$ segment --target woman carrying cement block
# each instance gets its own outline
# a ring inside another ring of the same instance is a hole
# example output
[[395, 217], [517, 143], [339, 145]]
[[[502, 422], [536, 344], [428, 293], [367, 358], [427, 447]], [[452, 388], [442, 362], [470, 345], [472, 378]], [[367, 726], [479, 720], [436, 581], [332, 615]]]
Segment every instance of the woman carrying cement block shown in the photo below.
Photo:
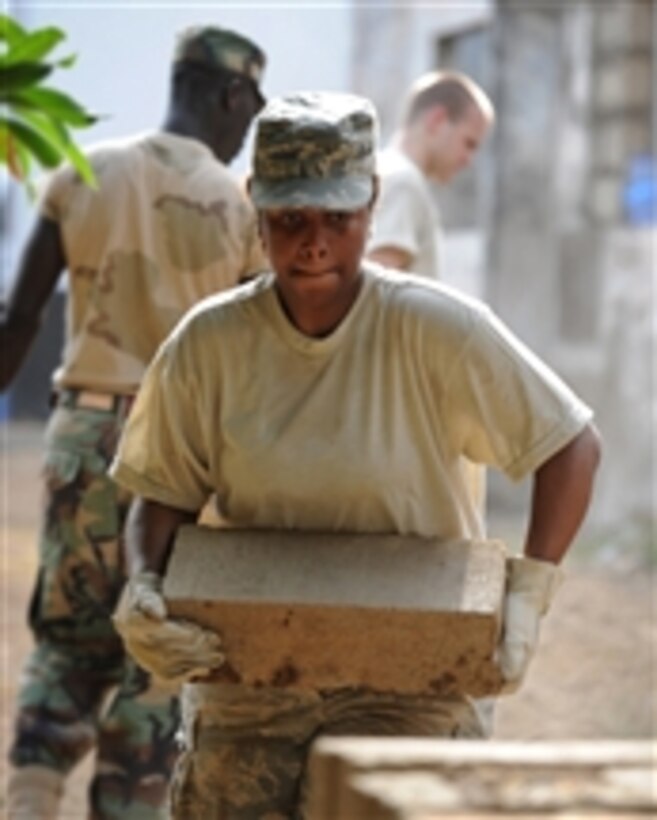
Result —
[[168, 616], [160, 585], [178, 526], [195, 520], [213, 493], [223, 518], [239, 528], [407, 534], [445, 538], [481, 538], [481, 522], [461, 476], [460, 456], [501, 469], [514, 480], [534, 473], [534, 490], [523, 557], [510, 559], [499, 663], [510, 689], [520, 684], [536, 642], [540, 617], [545, 613], [560, 576], [558, 565], [586, 513], [600, 448], [589, 409], [483, 305], [436, 283], [379, 267], [362, 259], [377, 191], [374, 110], [368, 100], [344, 94], [305, 93], [271, 101], [258, 120], [250, 192], [273, 271], [236, 290], [210, 298], [186, 316], [160, 350], [142, 385], [113, 467], [114, 478], [136, 494], [126, 534], [130, 577], [114, 619], [128, 649], [144, 667], [163, 680], [183, 682], [185, 749], [171, 789], [174, 818], [277, 818], [302, 816], [304, 770], [310, 743], [321, 734], [395, 735], [470, 738], [486, 734], [473, 703], [463, 696], [400, 695], [345, 688], [330, 693], [200, 682], [199, 678], [224, 663], [220, 635]]

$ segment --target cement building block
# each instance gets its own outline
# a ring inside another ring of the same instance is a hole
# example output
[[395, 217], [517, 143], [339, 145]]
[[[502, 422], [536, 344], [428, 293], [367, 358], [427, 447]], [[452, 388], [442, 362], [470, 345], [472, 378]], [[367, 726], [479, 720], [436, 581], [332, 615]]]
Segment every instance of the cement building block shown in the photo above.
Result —
[[[421, 773], [385, 773], [356, 777], [350, 784], [345, 798], [344, 811], [338, 816], [344, 820], [436, 820], [448, 817], [472, 820], [492, 820], [511, 817], [515, 820], [535, 820], [539, 817], [559, 817], [563, 820], [591, 820], [592, 816], [599, 820], [637, 820], [648, 815], [643, 808], [632, 809], [614, 805], [614, 801], [604, 806], [599, 800], [595, 800], [595, 812], [591, 813], [588, 798], [583, 806], [575, 793], [569, 801], [551, 800], [549, 794], [560, 790], [559, 780], [527, 785], [530, 792], [523, 808], [518, 809], [517, 804], [509, 807], [505, 801], [492, 803], [476, 809], [477, 800], [469, 800], [461, 795], [456, 788], [449, 788], [441, 776]], [[537, 800], [531, 797], [531, 789], [545, 790], [543, 799]], [[607, 803], [607, 797], [603, 797], [602, 802]]]
[[591, 187], [590, 208], [598, 224], [607, 224], [619, 222], [621, 217], [622, 185], [620, 178], [616, 175], [608, 174], [601, 174], [594, 179]]
[[645, 120], [629, 122], [626, 130], [627, 148], [628, 156], [631, 157], [637, 154], [646, 154], [651, 151], [653, 144], [652, 126], [646, 116]]
[[630, 50], [634, 48], [650, 46], [653, 28], [654, 5], [644, 0], [622, 0], [622, 2], [596, 5], [594, 13], [595, 33], [596, 39], [600, 47], [606, 50]]
[[397, 536], [222, 530], [186, 526], [180, 530], [165, 577], [164, 593], [170, 613], [217, 630], [222, 636], [228, 660], [215, 679], [254, 685], [331, 689], [358, 685], [381, 691], [437, 693], [463, 692], [478, 696], [500, 692], [502, 680], [492, 657], [498, 640], [505, 579], [505, 549], [500, 542], [445, 541]]
[[311, 751], [310, 770], [309, 820], [428, 820], [433, 816], [482, 817], [493, 816], [534, 817], [545, 814], [563, 816], [576, 820], [581, 816], [612, 817], [654, 816], [657, 809], [657, 743], [652, 741], [538, 742], [533, 743], [437, 740], [414, 738], [320, 738]]
[[628, 157], [627, 142], [627, 133], [626, 122], [620, 118], [611, 122], [600, 125], [593, 136], [593, 155], [595, 168], [618, 173], [624, 173]]
[[624, 57], [603, 62], [599, 66], [596, 73], [595, 96], [597, 114], [604, 111], [610, 113], [617, 112], [621, 122], [623, 121], [623, 113], [629, 107], [644, 106], [649, 108], [652, 98], [652, 67], [650, 58], [642, 55], [630, 55]]
[[646, 154], [650, 153], [652, 142], [651, 126], [647, 116], [645, 121], [631, 121], [619, 117], [607, 122], [600, 121], [596, 128], [593, 139], [593, 165], [597, 173], [604, 172], [618, 174], [622, 179], [627, 172], [628, 162], [638, 154]]

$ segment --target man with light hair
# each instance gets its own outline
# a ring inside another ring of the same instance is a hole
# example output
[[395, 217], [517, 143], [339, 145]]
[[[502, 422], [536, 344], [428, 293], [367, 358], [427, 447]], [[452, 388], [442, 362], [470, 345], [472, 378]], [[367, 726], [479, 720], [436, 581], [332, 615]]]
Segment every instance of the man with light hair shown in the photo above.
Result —
[[[380, 179], [380, 197], [374, 213], [372, 232], [368, 245], [369, 258], [388, 267], [411, 272], [433, 279], [441, 277], [440, 219], [430, 183], [446, 184], [469, 165], [493, 124], [495, 115], [492, 103], [482, 88], [464, 74], [448, 71], [428, 73], [419, 77], [409, 90], [402, 120], [402, 126], [386, 149], [379, 153], [377, 167]], [[484, 469], [470, 464], [464, 459], [465, 478], [482, 517], [485, 513], [486, 479]]]
[[470, 77], [452, 71], [424, 74], [412, 85], [407, 99], [401, 128], [394, 137], [390, 146], [379, 154], [378, 171], [381, 181], [381, 194], [374, 216], [373, 233], [368, 246], [368, 257], [389, 267], [413, 272], [431, 278], [440, 278], [439, 216], [429, 183], [447, 184], [460, 172], [468, 167], [494, 122], [494, 109], [486, 93]]

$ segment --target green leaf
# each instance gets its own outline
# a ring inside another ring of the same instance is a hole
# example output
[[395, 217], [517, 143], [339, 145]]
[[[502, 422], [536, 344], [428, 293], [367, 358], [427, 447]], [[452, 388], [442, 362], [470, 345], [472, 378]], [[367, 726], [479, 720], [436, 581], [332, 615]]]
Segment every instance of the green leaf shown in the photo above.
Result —
[[6, 101], [10, 104], [17, 104], [40, 111], [54, 118], [76, 127], [87, 127], [94, 124], [98, 118], [90, 114], [70, 96], [54, 89], [46, 88], [27, 88], [18, 91], [8, 96]]
[[61, 29], [50, 27], [37, 30], [14, 42], [7, 53], [0, 58], [0, 63], [5, 66], [38, 62], [66, 37]]
[[8, 15], [0, 14], [0, 40], [4, 40], [11, 46], [27, 35], [27, 32], [12, 18]]
[[53, 88], [44, 88], [39, 85], [55, 68], [70, 68], [76, 61], [76, 55], [72, 54], [60, 59], [44, 59], [66, 36], [62, 30], [52, 26], [28, 32], [8, 14], [0, 14], [0, 162], [30, 190], [33, 190], [29, 176], [34, 161], [46, 167], [54, 167], [66, 158], [88, 185], [96, 187], [95, 177], [89, 162], [70, 136], [68, 128], [88, 127], [98, 120], [72, 97]]
[[57, 67], [66, 68], [70, 68], [76, 63], [77, 59], [77, 54], [71, 54], [66, 57], [57, 60], [55, 64]]
[[76, 170], [85, 183], [94, 190], [98, 189], [98, 184], [93, 169], [85, 155], [78, 149], [75, 143], [71, 140], [64, 149], [64, 153], [67, 159]]
[[55, 167], [61, 162], [62, 152], [32, 126], [13, 118], [9, 118], [0, 116], [0, 126], [4, 125], [17, 142], [28, 150], [38, 161], [42, 165], [46, 167]]
[[8, 94], [18, 89], [34, 85], [47, 76], [52, 72], [53, 67], [47, 64], [39, 63], [25, 63], [6, 67], [0, 64], [0, 101], [5, 101]]
[[5, 165], [11, 166], [12, 158], [12, 138], [5, 126], [0, 127], [0, 162]]
[[32, 126], [38, 132], [59, 150], [63, 158], [67, 159], [75, 169], [86, 184], [93, 188], [97, 188], [97, 182], [92, 168], [88, 160], [75, 144], [63, 123], [43, 113], [28, 110], [22, 112], [26, 119]]
[[12, 161], [9, 167], [12, 174], [23, 185], [31, 199], [35, 199], [37, 195], [37, 190], [30, 177], [33, 161], [31, 153], [21, 144], [12, 138]]
[[31, 153], [21, 144], [14, 141], [15, 145], [14, 161], [18, 168], [18, 177], [23, 183], [27, 189], [30, 196], [34, 196], [35, 192], [29, 178], [33, 162]]
[[17, 104], [13, 109], [20, 115], [21, 119], [25, 121], [52, 143], [61, 151], [71, 140], [70, 136], [66, 128], [62, 123], [43, 112], [21, 106]]

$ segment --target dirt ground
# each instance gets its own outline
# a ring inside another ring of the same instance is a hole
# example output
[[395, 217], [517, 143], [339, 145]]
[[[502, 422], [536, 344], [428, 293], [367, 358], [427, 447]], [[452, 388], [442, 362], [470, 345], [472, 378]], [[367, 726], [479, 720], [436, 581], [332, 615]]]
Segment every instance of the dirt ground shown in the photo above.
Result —
[[[569, 575], [544, 626], [540, 649], [521, 692], [500, 701], [497, 711], [495, 737], [510, 739], [637, 739], [657, 736], [657, 594], [654, 571], [656, 562], [643, 551], [626, 547], [622, 553], [607, 550], [585, 558], [577, 555], [577, 547], [565, 566]], [[30, 646], [30, 637], [25, 625], [25, 612], [35, 566], [38, 517], [41, 428], [33, 424], [0, 425], [0, 508], [2, 515], [0, 550], [0, 634], [1, 644], [0, 715], [3, 747], [0, 768], [0, 783], [6, 784], [5, 756], [10, 737], [12, 708], [22, 661]], [[84, 761], [70, 780], [59, 820], [85, 820], [85, 783], [90, 770], [91, 759]], [[4, 787], [0, 799], [0, 817], [4, 800]]]

